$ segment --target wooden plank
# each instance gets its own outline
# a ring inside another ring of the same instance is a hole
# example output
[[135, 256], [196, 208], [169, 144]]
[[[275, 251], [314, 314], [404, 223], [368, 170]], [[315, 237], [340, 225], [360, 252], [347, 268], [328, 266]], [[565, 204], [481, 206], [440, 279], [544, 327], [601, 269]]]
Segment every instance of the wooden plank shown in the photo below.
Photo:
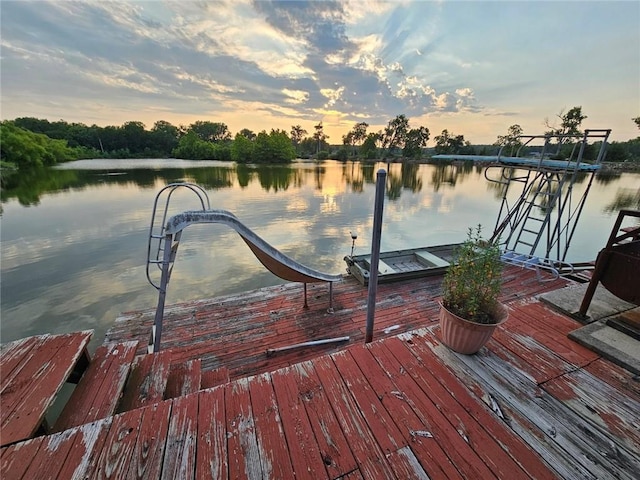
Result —
[[93, 471], [99, 458], [112, 423], [112, 418], [110, 417], [83, 425], [74, 429], [79, 432], [59, 473], [59, 479], [70, 479], [77, 480], [89, 478], [87, 471]]
[[640, 402], [611, 387], [584, 370], [578, 370], [551, 380], [545, 383], [542, 388], [575, 412], [581, 417], [589, 421], [594, 427], [599, 429], [613, 442], [632, 451], [637, 451], [640, 446], [640, 416]]
[[12, 383], [15, 377], [19, 374], [21, 366], [26, 363], [33, 354], [34, 349], [37, 350], [38, 346], [42, 345], [50, 335], [45, 333], [45, 335], [28, 337], [4, 344], [0, 346], [0, 377], [1, 381], [0, 388], [0, 394]]
[[285, 412], [281, 417], [282, 424], [287, 440], [291, 462], [297, 479], [314, 480], [327, 478], [327, 473], [321, 452], [313, 432], [312, 427], [300, 398], [295, 380], [290, 373], [292, 369], [291, 367], [276, 371], [271, 374], [271, 379], [279, 408]]
[[[386, 455], [405, 447], [408, 443], [393, 420], [392, 416], [384, 407], [377, 393], [353, 359], [347, 352], [341, 352], [330, 355], [342, 380], [351, 394], [358, 410], [375, 436], [377, 442]], [[354, 350], [362, 347], [355, 347]]]
[[198, 407], [199, 397], [197, 393], [174, 399], [168, 431], [162, 466], [162, 474], [160, 478], [164, 480], [182, 479], [187, 480], [195, 477], [197, 431]]
[[[350, 392], [337, 372], [333, 363], [329, 357], [324, 356], [313, 360], [313, 365], [320, 379], [328, 401], [331, 405], [358, 465], [359, 469], [365, 478], [393, 478], [393, 471], [385, 458], [385, 454], [378, 443], [374, 434], [368, 426]], [[387, 441], [383, 438], [383, 442], [388, 446]], [[396, 460], [401, 460], [405, 457], [400, 457]]]
[[[492, 467], [499, 478], [504, 477], [504, 471], [511, 471], [510, 478], [521, 478], [550, 479], [555, 478], [555, 474], [535, 455], [532, 449], [503, 424], [499, 416], [476, 397], [463, 384], [433, 353], [430, 347], [431, 340], [424, 336], [421, 341], [403, 341], [399, 339], [392, 339], [388, 343], [400, 345], [413, 354], [419, 362], [418, 366], [412, 362], [405, 364], [407, 357], [404, 351], [399, 359], [408, 371], [416, 377], [418, 382], [428, 387], [429, 395], [443, 399], [441, 410], [451, 419], [457, 417], [456, 423], [475, 427], [476, 422], [481, 429], [477, 430], [478, 442], [474, 449]], [[449, 395], [453, 397], [455, 402], [464, 409], [467, 415], [461, 414], [454, 402], [447, 401]], [[473, 445], [473, 438], [468, 435], [469, 443]], [[476, 428], [469, 428], [470, 433]], [[400, 352], [399, 348], [393, 352]], [[502, 454], [506, 458], [499, 458]]]
[[249, 391], [249, 381], [245, 379], [240, 379], [225, 386], [225, 401], [227, 432], [227, 440], [229, 460], [229, 478], [238, 479], [245, 479], [262, 478], [262, 471], [257, 440], [255, 434], [255, 427]]
[[622, 391], [636, 400], [640, 402], [640, 377], [604, 358], [600, 358], [584, 367], [584, 369], [610, 385], [615, 389]]
[[35, 434], [42, 422], [48, 408], [73, 370], [76, 363], [86, 351], [86, 347], [92, 335], [92, 330], [70, 334], [54, 335], [48, 336], [31, 350], [18, 367], [14, 368], [15, 375], [10, 382], [3, 388], [0, 398], [2, 404], [1, 417], [1, 441], [4, 445], [28, 438]]
[[431, 337], [431, 349], [457, 378], [464, 378], [467, 384], [478, 382], [474, 391], [488, 391], [495, 403], [499, 406], [512, 429], [516, 430], [547, 464], [555, 469], [562, 478], [580, 477], [585, 478], [629, 478], [628, 473], [640, 468], [639, 459], [622, 449], [617, 448], [607, 438], [539, 387], [530, 378], [486, 350], [481, 354], [471, 356], [455, 354], [435, 339], [426, 329], [414, 333], [414, 340], [424, 336]]
[[230, 378], [229, 369], [226, 367], [219, 367], [213, 370], [203, 371], [201, 375], [201, 388], [206, 389], [222, 385], [229, 382]]
[[196, 478], [200, 480], [221, 479], [228, 479], [228, 461], [224, 387], [220, 386], [199, 393], [198, 432], [196, 459]]
[[393, 469], [396, 478], [403, 479], [408, 478], [422, 480], [431, 480], [431, 478], [424, 469], [410, 446], [406, 446], [395, 452], [393, 452], [387, 455], [387, 460]]
[[160, 478], [163, 463], [163, 456], [167, 439], [170, 414], [171, 412], [172, 402], [166, 401], [149, 406], [143, 409], [138, 435], [136, 439], [126, 477], [128, 479], [153, 479]]
[[54, 425], [52, 431], [56, 432], [87, 423], [112, 415], [115, 411], [133, 359], [139, 342], [132, 341], [119, 344], [109, 344], [98, 347], [90, 364], [68, 401]]
[[0, 477], [4, 480], [17, 480], [22, 479], [26, 471], [29, 467], [36, 456], [44, 441], [44, 437], [39, 437], [34, 439], [25, 441], [5, 447], [0, 450]]
[[327, 396], [311, 362], [310, 361], [294, 365], [288, 372], [295, 380], [297, 387], [297, 394], [300, 398], [304, 407], [320, 450], [321, 457], [330, 478], [335, 478], [352, 471], [358, 466], [349, 446], [349, 442], [340, 426]]
[[201, 359], [194, 359], [183, 363], [171, 364], [164, 395], [165, 399], [175, 398], [199, 391], [201, 387]]
[[118, 407], [118, 412], [123, 412], [160, 402], [164, 399], [164, 392], [168, 378], [171, 359], [171, 350], [166, 350], [158, 353], [145, 355], [137, 358], [131, 369], [129, 377], [120, 403]]
[[390, 377], [373, 356], [370, 348], [353, 348], [348, 351], [377, 395], [385, 409], [393, 416], [394, 421], [403, 435], [406, 441], [416, 453], [417, 458], [423, 468], [431, 478], [462, 479], [461, 474], [431, 432], [431, 425], [420, 412], [416, 412], [404, 393], [393, 383]]
[[62, 478], [59, 474], [68, 455], [72, 449], [75, 442], [82, 436], [82, 432], [78, 429], [72, 429], [45, 437], [42, 446], [24, 474], [24, 478], [31, 478], [41, 480], [55, 479]]
[[438, 408], [434, 402], [407, 372], [403, 364], [396, 359], [393, 353], [381, 342], [371, 344], [370, 351], [395, 385], [394, 391], [410, 405], [426, 427], [424, 431], [426, 435], [431, 435], [446, 453], [464, 478], [497, 478], [468, 443], [463, 430], [458, 431], [458, 425], [453, 425], [449, 420]]
[[86, 478], [104, 479], [107, 478], [124, 478], [127, 473], [140, 429], [144, 410], [138, 409], [133, 411], [123, 413], [112, 417], [112, 424], [106, 437], [104, 447], [101, 451], [96, 461], [88, 466], [88, 470], [85, 474]]
[[249, 382], [249, 388], [256, 436], [260, 457], [263, 478], [295, 478], [283, 426], [281, 420], [281, 416], [269, 374], [265, 374], [253, 377]]

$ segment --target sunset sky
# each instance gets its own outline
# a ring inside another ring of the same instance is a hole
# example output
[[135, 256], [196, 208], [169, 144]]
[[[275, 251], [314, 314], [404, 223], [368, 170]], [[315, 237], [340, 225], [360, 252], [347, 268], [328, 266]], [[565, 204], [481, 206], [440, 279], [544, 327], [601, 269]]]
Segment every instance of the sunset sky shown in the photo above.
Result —
[[256, 132], [300, 124], [311, 134], [315, 124], [322, 121], [330, 143], [341, 143], [342, 136], [358, 122], [367, 122], [375, 132], [398, 114], [406, 114], [412, 127], [428, 126], [432, 139], [445, 128], [475, 143], [492, 143], [512, 124], [519, 123], [527, 134], [543, 133], [545, 117], [552, 123], [560, 110], [582, 105], [586, 128], [611, 128], [613, 140], [625, 141], [640, 134], [631, 119], [640, 116], [640, 2], [636, 0], [616, 2], [458, 1], [425, 2], [356, 0], [336, 2], [250, 1], [160, 1], [130, 2], [0, 1], [1, 32], [0, 118], [5, 119], [27, 116], [106, 126], [136, 120], [151, 128], [157, 119], [187, 125], [199, 119], [226, 123], [233, 134], [246, 127]]

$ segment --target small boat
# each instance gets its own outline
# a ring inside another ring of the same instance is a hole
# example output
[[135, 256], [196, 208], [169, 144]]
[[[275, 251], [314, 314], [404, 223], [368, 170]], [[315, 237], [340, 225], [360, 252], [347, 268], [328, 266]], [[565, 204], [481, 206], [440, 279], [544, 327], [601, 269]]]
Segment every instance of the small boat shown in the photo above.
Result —
[[[378, 268], [378, 283], [384, 283], [440, 274], [444, 273], [454, 258], [454, 250], [459, 244], [442, 245], [386, 252], [380, 252]], [[348, 272], [364, 285], [369, 285], [371, 254], [344, 257]]]

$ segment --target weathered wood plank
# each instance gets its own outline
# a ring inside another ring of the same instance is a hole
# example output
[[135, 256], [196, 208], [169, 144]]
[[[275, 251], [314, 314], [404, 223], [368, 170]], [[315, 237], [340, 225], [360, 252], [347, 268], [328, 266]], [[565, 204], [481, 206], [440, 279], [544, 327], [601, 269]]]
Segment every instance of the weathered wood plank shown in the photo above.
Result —
[[297, 479], [316, 480], [327, 478], [327, 473], [321, 452], [313, 432], [312, 427], [301, 400], [295, 380], [290, 373], [291, 367], [271, 373], [271, 378], [279, 408], [285, 412], [281, 417], [282, 424], [287, 440], [291, 462]]
[[29, 358], [33, 355], [33, 350], [36, 349], [45, 342], [49, 335], [45, 334], [46, 335], [28, 337], [4, 344], [0, 346], [0, 379], [1, 377], [0, 394], [13, 382], [14, 378], [18, 375], [23, 364], [27, 362]]
[[[407, 446], [407, 441], [393, 420], [392, 416], [384, 407], [378, 395], [363, 373], [347, 352], [341, 352], [330, 355], [342, 380], [353, 397], [358, 410], [375, 436], [377, 442], [386, 455]], [[356, 347], [351, 350], [359, 349]]]
[[52, 431], [56, 432], [87, 423], [112, 415], [115, 411], [139, 342], [132, 341], [119, 344], [111, 344], [98, 347], [90, 364], [68, 401], [54, 425]]
[[263, 478], [294, 478], [294, 474], [287, 444], [287, 440], [281, 420], [281, 416], [269, 374], [268, 373], [253, 377], [249, 383], [249, 388], [254, 422]]
[[232, 383], [225, 385], [225, 402], [227, 429], [227, 440], [229, 460], [229, 478], [239, 479], [249, 479], [262, 478], [262, 472], [259, 449], [255, 433], [255, 427], [249, 391], [249, 380], [241, 379]]
[[432, 434], [430, 425], [420, 412], [416, 412], [406, 397], [391, 380], [390, 376], [382, 368], [373, 355], [370, 348], [352, 348], [347, 351], [358, 366], [385, 408], [392, 416], [394, 421], [403, 435], [405, 440], [417, 454], [418, 459], [422, 467], [428, 474], [432, 478], [462, 479], [461, 475], [451, 459], [446, 454], [437, 440]]
[[599, 358], [583, 368], [600, 379], [606, 382], [614, 388], [624, 392], [636, 400], [640, 402], [640, 377], [621, 367], [603, 358]]
[[112, 416], [101, 420], [83, 425], [74, 429], [79, 432], [61, 469], [58, 478], [65, 479], [79, 480], [89, 478], [87, 472], [94, 470], [106, 440], [109, 431], [112, 424]]
[[172, 405], [171, 401], [166, 401], [149, 406], [143, 409], [139, 430], [128, 467], [126, 477], [128, 479], [153, 479], [160, 478], [162, 468], [163, 456], [167, 439], [170, 413]]
[[166, 386], [171, 360], [171, 351], [167, 350], [157, 353], [145, 355], [137, 358], [135, 363], [132, 365], [129, 377], [122, 398], [118, 407], [118, 412], [123, 412], [160, 402], [164, 399], [164, 391]]
[[[435, 340], [430, 348], [454, 374], [468, 383], [479, 382], [478, 389], [488, 391], [509, 420], [511, 428], [516, 430], [538, 454], [564, 478], [629, 478], [628, 473], [640, 468], [639, 459], [623, 449], [615, 448], [607, 438], [539, 387], [529, 377], [501, 360], [486, 349], [473, 356], [455, 354]], [[414, 333], [419, 337], [432, 335], [426, 330]]]
[[180, 363], [175, 363], [171, 364], [164, 395], [165, 399], [175, 398], [199, 391], [201, 387], [201, 359], [195, 359]]
[[[510, 478], [519, 478], [552, 479], [556, 476], [537, 456], [531, 448], [503, 424], [499, 416], [476, 397], [471, 392], [434, 354], [430, 347], [437, 339], [424, 336], [420, 341], [415, 341], [407, 335], [404, 342], [400, 339], [393, 339], [389, 341], [391, 348], [395, 344], [403, 346], [417, 358], [419, 365], [409, 362], [405, 354], [398, 358], [411, 374], [416, 375], [417, 382], [428, 387], [428, 392], [434, 397], [442, 398], [442, 410], [450, 419], [456, 418], [459, 425], [479, 426], [477, 442], [474, 449], [494, 471], [499, 478], [504, 477], [507, 470]], [[450, 408], [455, 404], [447, 400], [449, 394], [468, 415], [460, 414], [458, 408]], [[469, 443], [473, 445], [473, 437], [468, 435]]]
[[200, 480], [221, 479], [228, 478], [228, 462], [227, 437], [224, 394], [225, 390], [223, 386], [210, 389], [200, 392], [199, 397], [198, 426], [198, 435], [196, 453], [196, 478]]
[[367, 478], [393, 478], [393, 472], [385, 458], [385, 454], [380, 447], [374, 434], [368, 427], [357, 406], [329, 357], [319, 357], [312, 362], [319, 377], [328, 400], [332, 407], [342, 429], [349, 442], [349, 446], [358, 464], [360, 471]]
[[160, 478], [164, 480], [182, 479], [187, 480], [195, 477], [197, 430], [199, 395], [195, 393], [172, 400], [172, 408], [162, 466], [162, 474]]
[[37, 454], [45, 438], [46, 437], [39, 437], [34, 439], [25, 441], [0, 449], [0, 477], [4, 480], [17, 480], [22, 479], [26, 471], [37, 456]]
[[391, 351], [385, 347], [383, 343], [372, 343], [370, 348], [371, 353], [385, 371], [395, 386], [394, 391], [410, 405], [426, 427], [423, 431], [426, 436], [431, 435], [447, 454], [462, 476], [468, 478], [497, 478], [467, 442], [464, 432], [457, 429], [463, 426], [453, 425], [443, 414], [434, 402], [408, 373], [402, 363], [398, 361]]
[[207, 370], [202, 372], [201, 377], [201, 389], [206, 389], [222, 385], [230, 381], [229, 369], [226, 367], [220, 367], [213, 370]]
[[340, 426], [321, 383], [310, 361], [299, 364], [293, 365], [289, 372], [294, 378], [297, 385], [298, 393], [310, 422], [317, 442], [319, 446], [322, 458], [330, 478], [336, 478], [356, 469], [358, 465], [349, 446], [349, 442]]
[[0, 429], [1, 433], [1, 441], [3, 445], [31, 437], [39, 429], [48, 408], [73, 370], [75, 365], [82, 355], [86, 355], [86, 347], [94, 331], [85, 331], [68, 334], [46, 336], [43, 342], [36, 343], [35, 348], [30, 349], [20, 365], [14, 368], [15, 375], [9, 383], [3, 387], [0, 399], [2, 404]]
[[406, 446], [395, 452], [393, 452], [387, 455], [387, 460], [393, 469], [397, 479], [402, 479], [432, 480], [421, 465], [415, 454], [412, 450], [410, 446]]
[[561, 377], [556, 378], [543, 384], [542, 388], [573, 411], [582, 418], [587, 420], [612, 441], [632, 451], [637, 451], [640, 447], [640, 402], [611, 387], [584, 370], [577, 370]]

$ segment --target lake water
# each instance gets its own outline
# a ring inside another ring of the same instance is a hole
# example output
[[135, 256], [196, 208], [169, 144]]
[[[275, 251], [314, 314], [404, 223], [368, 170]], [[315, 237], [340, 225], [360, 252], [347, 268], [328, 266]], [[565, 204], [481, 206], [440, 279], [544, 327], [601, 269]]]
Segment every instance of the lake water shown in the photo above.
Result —
[[[31, 335], [95, 329], [92, 348], [101, 343], [105, 333], [120, 312], [155, 307], [158, 292], [146, 282], [145, 263], [151, 209], [156, 193], [169, 182], [188, 181], [202, 185], [209, 195], [212, 208], [231, 210], [243, 223], [285, 254], [315, 269], [332, 273], [345, 272], [343, 258], [351, 249], [350, 231], [358, 234], [355, 254], [365, 253], [370, 249], [376, 171], [389, 167], [381, 244], [382, 251], [458, 242], [464, 240], [468, 227], [482, 223], [488, 235], [493, 229], [500, 202], [500, 192], [483, 177], [483, 167], [467, 165], [421, 165], [299, 162], [291, 165], [255, 167], [216, 162], [194, 162], [174, 160], [93, 160], [69, 163], [47, 173], [24, 179], [23, 185], [13, 191], [2, 191], [1, 245], [1, 342], [5, 342]], [[264, 269], [234, 231], [221, 225], [198, 225], [185, 230], [168, 291], [166, 304], [233, 293], [283, 282]], [[619, 208], [637, 197], [640, 174], [625, 173], [595, 179], [567, 258], [570, 262], [592, 260], [605, 243]], [[197, 207], [186, 195], [176, 195], [176, 211]], [[585, 181], [576, 184], [576, 191], [585, 187]]]

